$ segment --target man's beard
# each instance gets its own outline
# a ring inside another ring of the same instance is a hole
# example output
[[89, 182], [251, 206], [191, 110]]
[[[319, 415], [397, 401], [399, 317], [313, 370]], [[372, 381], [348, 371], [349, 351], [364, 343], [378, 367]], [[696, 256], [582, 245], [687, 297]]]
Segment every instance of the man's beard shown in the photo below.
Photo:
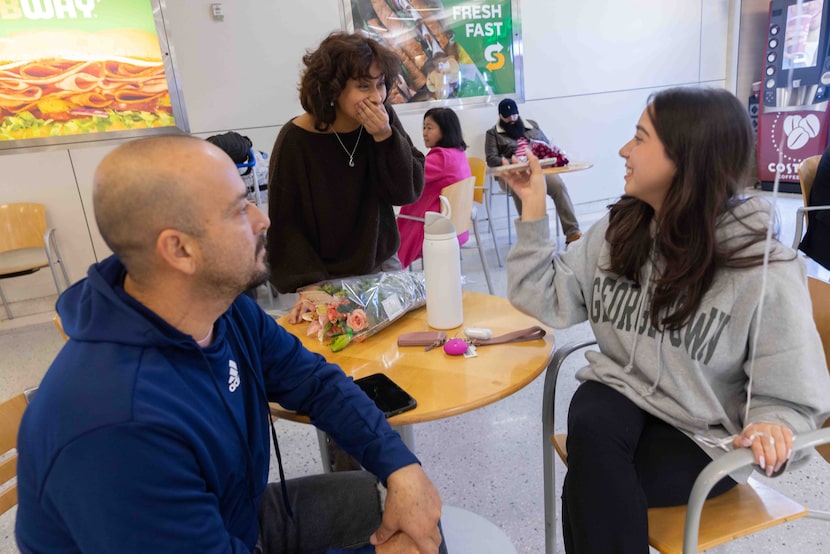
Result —
[[507, 135], [508, 136], [513, 139], [516, 140], [523, 137], [526, 129], [523, 122], [520, 117], [514, 122], [506, 123], [502, 120], [501, 125]]
[[[268, 262], [267, 255], [264, 259], [264, 268], [256, 271], [251, 275], [248, 284], [244, 290], [255, 288], [267, 282], [270, 276], [270, 266]], [[259, 259], [260, 253], [266, 248], [266, 235], [263, 233], [258, 241], [255, 255], [256, 259]]]

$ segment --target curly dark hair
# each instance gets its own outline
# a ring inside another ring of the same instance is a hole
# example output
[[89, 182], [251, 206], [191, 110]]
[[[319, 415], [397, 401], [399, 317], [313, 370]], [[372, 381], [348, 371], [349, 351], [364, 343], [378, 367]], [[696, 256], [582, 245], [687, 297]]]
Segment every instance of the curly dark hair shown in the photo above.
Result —
[[720, 217], [745, 201], [739, 197], [740, 190], [749, 183], [754, 146], [753, 132], [746, 109], [732, 93], [722, 89], [679, 87], [656, 92], [650, 99], [647, 112], [667, 155], [677, 169], [662, 205], [655, 235], [649, 231], [656, 214], [650, 205], [634, 197], [624, 196], [610, 207], [610, 222], [605, 236], [610, 244], [610, 261], [607, 270], [640, 284], [641, 270], [654, 250], [661, 259], [659, 274], [655, 274], [650, 310], [651, 323], [656, 328], [678, 329], [691, 319], [719, 269], [752, 267], [763, 263], [763, 255], [747, 254], [745, 249], [766, 239], [766, 226], [757, 229], [742, 221], [747, 231], [727, 244], [718, 243], [716, 232]]
[[442, 137], [436, 146], [447, 148], [456, 148], [463, 151], [467, 149], [467, 145], [464, 140], [460, 122], [458, 116], [451, 108], [438, 107], [429, 109], [424, 115], [424, 119], [430, 117], [439, 127], [441, 131]]
[[379, 76], [370, 74], [371, 65], [376, 63], [383, 77], [387, 90], [391, 88], [400, 70], [400, 61], [398, 57], [375, 40], [356, 33], [334, 32], [327, 36], [320, 44], [316, 50], [307, 52], [302, 59], [305, 66], [299, 88], [301, 106], [315, 119], [315, 128], [321, 131], [326, 130], [336, 119], [336, 111], [332, 103], [336, 101], [350, 79], [375, 78]]

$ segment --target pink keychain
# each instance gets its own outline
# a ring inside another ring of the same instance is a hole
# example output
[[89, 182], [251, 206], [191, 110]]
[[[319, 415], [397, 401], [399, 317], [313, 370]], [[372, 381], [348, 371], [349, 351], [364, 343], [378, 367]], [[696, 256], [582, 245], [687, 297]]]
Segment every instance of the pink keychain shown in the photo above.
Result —
[[468, 347], [468, 343], [462, 339], [456, 338], [448, 341], [444, 344], [443, 348], [445, 352], [449, 355], [457, 356], [462, 355], [467, 351]]

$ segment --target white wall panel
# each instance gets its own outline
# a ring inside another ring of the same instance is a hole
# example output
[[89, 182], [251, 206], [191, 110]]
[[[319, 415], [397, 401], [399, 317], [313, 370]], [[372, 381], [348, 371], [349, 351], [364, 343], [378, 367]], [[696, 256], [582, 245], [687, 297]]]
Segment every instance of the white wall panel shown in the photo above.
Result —
[[699, 80], [701, 24], [701, 0], [685, 0], [678, 2], [666, 2], [662, 0], [631, 0], [623, 2], [610, 2], [606, 0], [583, 0], [577, 3], [567, 0], [523, 1], [521, 7], [524, 48], [526, 96], [529, 100], [694, 82]]
[[[0, 156], [0, 203], [32, 202], [45, 204], [47, 214], [47, 225], [56, 229], [57, 240], [71, 279], [76, 281], [85, 275], [87, 266], [94, 261], [94, 253], [90, 243], [84, 214], [67, 152], [62, 150]], [[9, 302], [56, 294], [51, 274], [48, 268], [30, 276], [3, 280], [2, 286]]]
[[92, 197], [94, 172], [102, 158], [114, 149], [118, 144], [108, 144], [100, 146], [74, 149], [70, 152], [70, 156], [76, 176], [78, 190], [87, 218], [90, 238], [92, 242], [97, 261], [101, 261], [112, 253], [101, 236], [95, 221]]
[[702, 3], [700, 69], [700, 81], [722, 80], [726, 78], [726, 56], [728, 41], [728, 24], [730, 0], [703, 0]]
[[237, 0], [223, 3], [225, 16], [223, 21], [215, 21], [210, 14], [209, 3], [193, 0], [166, 1], [165, 17], [179, 79], [183, 90], [191, 132], [212, 134], [223, 130], [280, 125], [300, 111], [296, 88], [298, 83], [302, 56], [308, 48], [314, 48], [324, 36], [341, 26], [338, 0], [288, 1]]

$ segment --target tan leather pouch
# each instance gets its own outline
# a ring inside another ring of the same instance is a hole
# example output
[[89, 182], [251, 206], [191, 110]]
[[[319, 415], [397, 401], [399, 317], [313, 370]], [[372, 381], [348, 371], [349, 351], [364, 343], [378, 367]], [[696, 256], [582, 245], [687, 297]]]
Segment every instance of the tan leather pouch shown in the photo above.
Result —
[[398, 346], [428, 346], [438, 343], [442, 343], [447, 340], [447, 336], [446, 332], [440, 331], [424, 331], [420, 332], [411, 332], [400, 335], [397, 340]]

